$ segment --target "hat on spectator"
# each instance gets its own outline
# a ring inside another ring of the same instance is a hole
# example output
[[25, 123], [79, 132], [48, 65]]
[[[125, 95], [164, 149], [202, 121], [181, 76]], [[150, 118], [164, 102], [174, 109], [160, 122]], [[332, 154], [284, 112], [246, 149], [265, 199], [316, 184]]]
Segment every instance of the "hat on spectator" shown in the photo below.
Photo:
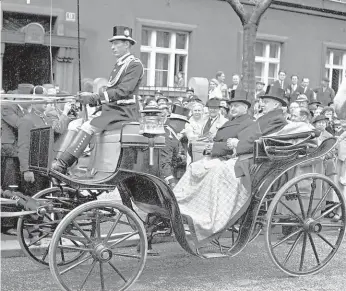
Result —
[[113, 29], [113, 36], [109, 39], [107, 40], [110, 42], [117, 40], [129, 41], [133, 46], [136, 42], [132, 37], [132, 29], [128, 27], [124, 26], [114, 26]]
[[332, 111], [334, 114], [335, 110], [331, 107], [326, 107], [321, 111], [321, 115], [325, 114], [327, 111]]
[[32, 94], [30, 93], [31, 91], [34, 87], [34, 85], [30, 84], [19, 84], [18, 87], [18, 94]]
[[260, 81], [256, 81], [256, 84], [262, 84], [264, 87], [265, 83], [261, 80]]
[[211, 98], [213, 99], [209, 99], [206, 104], [206, 107], [218, 107], [216, 108], [220, 107], [220, 100], [216, 98]]
[[32, 88], [30, 92], [30, 94], [37, 95], [47, 95], [47, 90], [42, 86], [36, 86]]
[[159, 100], [166, 100], [167, 104], [169, 101], [170, 100], [166, 97], [162, 95], [157, 97], [156, 98], [157, 103]]
[[329, 81], [330, 83], [329, 78], [325, 77], [322, 79], [322, 81], [327, 82], [329, 83]]
[[189, 100], [191, 102], [195, 101], [196, 102], [203, 103], [201, 99], [196, 95], [192, 95]]
[[313, 124], [319, 121], [324, 121], [322, 120], [329, 121], [329, 119], [323, 115], [322, 114], [317, 116], [312, 120], [312, 122]]
[[321, 102], [316, 100], [313, 101], [308, 104], [311, 105], [317, 105], [315, 106], [320, 105], [321, 105]]
[[296, 101], [299, 102], [308, 102], [308, 98], [305, 94], [301, 94], [297, 97]]
[[186, 94], [187, 92], [191, 92], [194, 93], [194, 88], [190, 87], [189, 86], [186, 90]]
[[248, 107], [249, 108], [251, 107], [251, 103], [248, 99], [248, 92], [244, 90], [232, 90], [231, 93], [230, 100], [228, 100], [229, 105], [230, 104], [234, 102], [240, 102], [245, 103]]
[[188, 122], [188, 118], [190, 113], [190, 110], [187, 108], [182, 107], [177, 105], [173, 105], [172, 111], [170, 117], [168, 118], [173, 119], [179, 119]]
[[258, 97], [261, 99], [267, 98], [268, 99], [272, 99], [278, 101], [283, 105], [281, 106], [287, 106], [288, 104], [287, 99], [285, 96], [285, 91], [282, 89], [278, 87], [274, 86], [268, 86], [266, 91], [265, 95]]

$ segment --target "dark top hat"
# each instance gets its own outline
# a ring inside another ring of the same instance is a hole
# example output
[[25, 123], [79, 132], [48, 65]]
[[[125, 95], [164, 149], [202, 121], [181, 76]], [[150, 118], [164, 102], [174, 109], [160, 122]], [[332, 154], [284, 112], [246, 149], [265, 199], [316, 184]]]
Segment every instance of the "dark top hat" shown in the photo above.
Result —
[[188, 119], [190, 111], [188, 108], [185, 108], [177, 105], [173, 105], [172, 110], [170, 117], [172, 119], [180, 119], [186, 121], [188, 121]]
[[189, 86], [186, 90], [186, 92], [190, 92], [194, 93], [194, 88], [190, 87]]
[[287, 106], [288, 103], [286, 98], [285, 95], [285, 91], [282, 89], [278, 87], [274, 86], [268, 86], [266, 91], [265, 95], [258, 97], [262, 99], [264, 98], [268, 98], [273, 99], [280, 102], [283, 106]]
[[129, 41], [133, 46], [136, 42], [132, 37], [132, 29], [128, 27], [124, 26], [114, 26], [113, 29], [113, 34], [112, 38], [108, 39], [111, 43], [112, 42], [116, 40], [125, 40]]
[[206, 107], [220, 107], [220, 100], [215, 98], [211, 98], [213, 99], [209, 99], [206, 104]]
[[323, 104], [319, 101], [313, 101], [308, 104], [310, 105], [321, 105]]
[[246, 104], [249, 108], [251, 107], [251, 103], [248, 99], [248, 92], [244, 90], [233, 90], [232, 89], [230, 98], [232, 98], [227, 102], [230, 104], [234, 102], [241, 102]]
[[312, 121], [313, 124], [319, 121], [326, 120], [324, 121], [329, 121], [329, 119], [323, 115], [319, 115], [315, 117]]

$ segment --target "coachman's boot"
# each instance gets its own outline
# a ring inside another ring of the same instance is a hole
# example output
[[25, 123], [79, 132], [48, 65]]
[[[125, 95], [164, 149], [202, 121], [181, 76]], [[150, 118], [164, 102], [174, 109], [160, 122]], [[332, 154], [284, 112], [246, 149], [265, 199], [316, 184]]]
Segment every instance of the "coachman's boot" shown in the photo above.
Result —
[[82, 130], [80, 130], [69, 146], [52, 165], [52, 169], [64, 174], [66, 174], [68, 168], [73, 165], [74, 162], [77, 161], [88, 145], [92, 137], [93, 136], [87, 133]]
[[66, 134], [63, 139], [62, 143], [61, 143], [56, 155], [55, 159], [57, 160], [61, 158], [62, 155], [69, 146], [71, 145], [75, 138], [78, 132], [79, 131], [72, 130], [68, 130]]

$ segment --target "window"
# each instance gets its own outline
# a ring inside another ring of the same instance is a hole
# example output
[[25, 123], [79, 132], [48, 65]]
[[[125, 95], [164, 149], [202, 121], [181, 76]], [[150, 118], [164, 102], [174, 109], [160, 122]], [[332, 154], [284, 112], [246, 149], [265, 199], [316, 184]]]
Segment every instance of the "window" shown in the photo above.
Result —
[[331, 86], [335, 91], [337, 91], [342, 80], [345, 75], [346, 77], [346, 51], [333, 49], [328, 49], [327, 52], [325, 68], [325, 75], [329, 78]]
[[273, 42], [257, 42], [255, 49], [255, 72], [256, 82], [261, 80], [268, 85], [272, 83], [276, 78], [278, 74], [280, 68], [280, 62], [281, 44]]
[[181, 32], [161, 30], [148, 28], [142, 28], [141, 59], [143, 63], [145, 72], [142, 84], [143, 86], [170, 87], [177, 86], [178, 82], [177, 77], [178, 73], [181, 72], [184, 80], [179, 82], [179, 87], [186, 87], [181, 85], [186, 84], [187, 72], [188, 52], [189, 34], [186, 32]]

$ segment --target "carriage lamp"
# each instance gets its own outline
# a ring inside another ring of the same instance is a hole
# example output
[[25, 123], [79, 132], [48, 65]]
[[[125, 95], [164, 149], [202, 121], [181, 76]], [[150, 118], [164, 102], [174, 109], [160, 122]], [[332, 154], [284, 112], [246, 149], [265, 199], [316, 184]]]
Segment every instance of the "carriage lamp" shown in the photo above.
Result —
[[162, 114], [162, 112], [157, 105], [148, 105], [141, 111], [142, 115], [140, 127], [140, 134], [141, 134], [149, 139], [149, 165], [152, 166], [154, 165], [154, 137], [165, 134], [164, 126], [165, 118]]

